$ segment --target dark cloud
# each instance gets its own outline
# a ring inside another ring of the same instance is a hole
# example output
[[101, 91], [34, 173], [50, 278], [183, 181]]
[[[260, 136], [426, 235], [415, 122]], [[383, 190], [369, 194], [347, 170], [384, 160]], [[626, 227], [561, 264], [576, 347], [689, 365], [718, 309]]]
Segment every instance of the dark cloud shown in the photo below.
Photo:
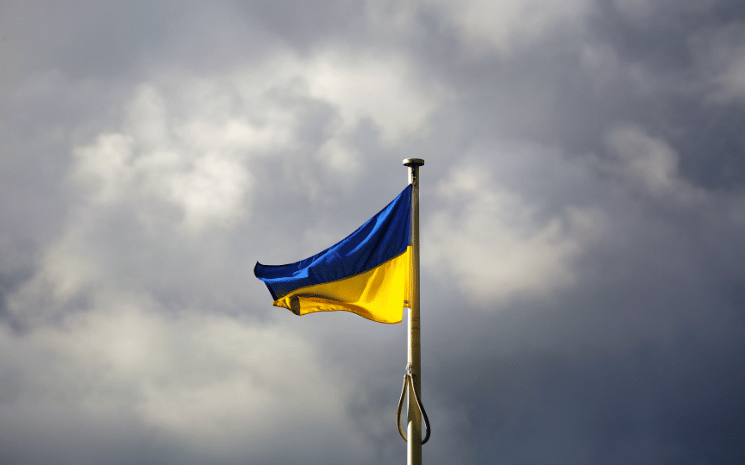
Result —
[[253, 262], [284, 263], [308, 256], [341, 238], [379, 210], [405, 186], [402, 158], [425, 157], [422, 175], [423, 400], [433, 424], [433, 441], [424, 448], [426, 463], [714, 463], [743, 460], [745, 342], [743, 228], [745, 224], [743, 110], [745, 14], [739, 2], [571, 1], [559, 8], [544, 0], [503, 2], [243, 2], [214, 4], [9, 3], [0, 16], [0, 52], [6, 65], [0, 72], [0, 411], [0, 461], [11, 463], [388, 463], [405, 460], [405, 448], [392, 422], [405, 362], [405, 326], [376, 325], [350, 314], [296, 316], [270, 306], [269, 295], [251, 273]]

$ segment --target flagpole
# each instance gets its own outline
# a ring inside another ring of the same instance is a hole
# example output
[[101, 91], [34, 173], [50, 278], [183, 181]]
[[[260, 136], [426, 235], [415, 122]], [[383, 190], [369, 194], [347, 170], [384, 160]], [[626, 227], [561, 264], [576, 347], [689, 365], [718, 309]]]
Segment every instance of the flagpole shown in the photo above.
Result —
[[[410, 305], [408, 325], [408, 363], [415, 391], [421, 400], [420, 351], [420, 318], [419, 227], [419, 167], [424, 165], [424, 159], [410, 158], [403, 161], [403, 165], [409, 167], [409, 182], [412, 186], [411, 205], [411, 238], [412, 242], [411, 259], [411, 286]], [[421, 415], [411, 390], [408, 394], [407, 452], [407, 465], [422, 465]]]

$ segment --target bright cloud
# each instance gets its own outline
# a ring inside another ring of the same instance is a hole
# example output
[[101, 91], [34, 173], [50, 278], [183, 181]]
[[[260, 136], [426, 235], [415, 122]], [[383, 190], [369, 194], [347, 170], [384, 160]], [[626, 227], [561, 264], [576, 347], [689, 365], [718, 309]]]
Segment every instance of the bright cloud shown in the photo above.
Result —
[[441, 273], [443, 278], [454, 278], [460, 290], [474, 302], [487, 302], [486, 308], [495, 308], [511, 298], [522, 296], [545, 297], [555, 290], [575, 284], [572, 262], [582, 253], [586, 241], [598, 233], [602, 225], [601, 218], [596, 211], [568, 206], [563, 214], [541, 219], [536, 206], [531, 205], [521, 198], [519, 194], [502, 189], [491, 180], [486, 172], [475, 165], [452, 170], [450, 176], [439, 185], [438, 194], [446, 207], [437, 212], [424, 228], [426, 232], [427, 265], [430, 270], [450, 270]]
[[[68, 315], [60, 326], [39, 328], [20, 337], [2, 329], [0, 341], [4, 356], [0, 357], [0, 370], [23, 369], [26, 380], [34, 389], [13, 394], [13, 402], [2, 404], [3, 418], [16, 418], [15, 428], [30, 435], [43, 437], [56, 434], [33, 422], [33, 418], [24, 419], [15, 414], [33, 404], [97, 422], [135, 421], [165, 437], [181, 441], [215, 457], [230, 456], [250, 444], [251, 454], [277, 454], [273, 440], [302, 425], [314, 425], [315, 430], [303, 432], [303, 442], [317, 440], [319, 435], [338, 434], [344, 423], [345, 387], [342, 379], [321, 364], [313, 347], [291, 332], [278, 326], [252, 325], [228, 317], [197, 313], [172, 315], [153, 302], [121, 295], [99, 295], [94, 311]], [[343, 440], [338, 449], [346, 447]]]
[[605, 141], [611, 157], [598, 163], [600, 169], [621, 179], [633, 189], [640, 189], [656, 197], [665, 196], [684, 202], [699, 201], [705, 197], [706, 193], [691, 184], [680, 176], [678, 165], [679, 161], [679, 155], [664, 139], [652, 137], [636, 126], [623, 125], [612, 129], [606, 136]]
[[[412, 85], [415, 77], [401, 58], [346, 58], [339, 54], [325, 53], [303, 60], [287, 56], [250, 69], [211, 79], [178, 77], [179, 83], [141, 85], [126, 110], [125, 121], [121, 131], [101, 133], [92, 144], [74, 148], [77, 162], [73, 175], [74, 181], [84, 187], [92, 201], [110, 204], [135, 199], [167, 204], [178, 208], [181, 213], [181, 226], [193, 232], [249, 213], [253, 176], [251, 165], [266, 156], [281, 157], [294, 166], [286, 175], [305, 171], [293, 161], [309, 151], [300, 144], [306, 114], [319, 104], [328, 106], [337, 112], [338, 118], [328, 118], [316, 143], [310, 149], [324, 171], [350, 177], [359, 171], [360, 152], [350, 143], [350, 137], [361, 122], [368, 119], [380, 128], [382, 140], [389, 143], [423, 127], [439, 101], [436, 89]], [[307, 186], [312, 192], [320, 186]]]
[[533, 43], [559, 28], [568, 24], [577, 26], [590, 11], [593, 3], [589, 0], [574, 0], [562, 2], [556, 2], [549, 0], [513, 0], [496, 2], [487, 0], [470, 0], [463, 2], [444, 0], [427, 0], [423, 3], [434, 5], [443, 12], [443, 16], [449, 20], [458, 30], [468, 46], [474, 51], [492, 50], [502, 54], [510, 54], [515, 47]]
[[371, 118], [381, 129], [382, 137], [385, 142], [391, 143], [420, 128], [444, 96], [442, 88], [424, 82], [424, 87], [416, 77], [412, 68], [400, 57], [352, 59], [333, 54], [329, 54], [312, 61], [308, 73], [308, 79], [311, 95], [331, 103], [339, 108], [345, 124], [354, 126], [363, 118]]
[[671, 189], [677, 174], [678, 162], [677, 155], [668, 144], [661, 140], [649, 136], [637, 128], [631, 127], [619, 127], [610, 132], [607, 138], [607, 143], [617, 157], [616, 161], [623, 175], [639, 181], [647, 188], [654, 193], [660, 194]]

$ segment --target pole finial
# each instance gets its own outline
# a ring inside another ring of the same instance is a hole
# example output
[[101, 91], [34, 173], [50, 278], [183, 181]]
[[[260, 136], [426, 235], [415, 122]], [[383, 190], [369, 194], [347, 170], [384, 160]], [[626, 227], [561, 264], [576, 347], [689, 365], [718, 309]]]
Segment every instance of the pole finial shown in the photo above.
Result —
[[413, 167], [423, 166], [424, 164], [424, 160], [419, 158], [409, 158], [403, 160], [403, 164], [404, 166]]

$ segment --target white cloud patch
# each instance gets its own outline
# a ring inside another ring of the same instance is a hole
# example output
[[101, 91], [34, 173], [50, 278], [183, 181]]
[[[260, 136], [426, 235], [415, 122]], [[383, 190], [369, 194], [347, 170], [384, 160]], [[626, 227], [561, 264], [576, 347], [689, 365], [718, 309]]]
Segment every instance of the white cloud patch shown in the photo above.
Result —
[[438, 186], [438, 195], [444, 202], [445, 207], [435, 213], [424, 229], [428, 238], [423, 246], [428, 252], [423, 256], [429, 269], [440, 270], [443, 279], [453, 277], [462, 292], [478, 305], [487, 302], [491, 309], [513, 298], [522, 296], [547, 297], [554, 291], [574, 284], [573, 260], [582, 253], [586, 242], [598, 234], [602, 227], [602, 216], [594, 210], [568, 206], [562, 214], [544, 218], [540, 216], [537, 206], [527, 203], [519, 194], [502, 189], [489, 178], [488, 172], [475, 164], [451, 171], [449, 177]]
[[617, 157], [615, 161], [621, 174], [639, 181], [648, 189], [654, 193], [659, 194], [670, 191], [677, 175], [678, 163], [678, 156], [668, 144], [660, 139], [651, 137], [639, 129], [632, 127], [619, 127], [609, 133], [606, 140], [609, 147]]
[[569, 24], [578, 26], [590, 10], [593, 3], [589, 0], [574, 0], [559, 2], [548, 0], [509, 0], [505, 1], [473, 0], [462, 1], [440, 0], [427, 0], [423, 3], [432, 5], [439, 9], [446, 21], [450, 21], [458, 30], [471, 51], [478, 52], [489, 50], [504, 54], [510, 54], [515, 47], [531, 44], [542, 39], [557, 28]]
[[329, 139], [321, 145], [316, 155], [323, 165], [332, 171], [341, 174], [342, 181], [345, 175], [349, 176], [353, 175], [361, 170], [361, 164], [362, 155], [358, 149], [344, 136], [340, 136]]
[[414, 1], [381, 0], [366, 3], [367, 20], [380, 34], [419, 39], [429, 32], [422, 27], [422, 17], [433, 17], [442, 29], [452, 33], [457, 37], [467, 56], [481, 58], [485, 54], [496, 54], [502, 56], [515, 55], [522, 48], [533, 45], [559, 31], [566, 31], [582, 27], [583, 21], [594, 7], [593, 0], [570, 0], [558, 3], [550, 0], [512, 0], [500, 1], [478, 0], [420, 0]]
[[330, 102], [339, 108], [345, 124], [354, 126], [363, 118], [370, 118], [380, 127], [383, 141], [391, 143], [420, 128], [444, 96], [443, 89], [416, 79], [410, 66], [401, 57], [351, 59], [334, 54], [321, 55], [311, 62], [308, 72], [308, 80], [311, 96]]
[[[91, 201], [110, 205], [130, 202], [161, 203], [177, 207], [181, 213], [180, 222], [184, 229], [195, 232], [211, 224], [228, 221], [246, 212], [244, 208], [251, 186], [252, 177], [246, 165], [248, 155], [257, 147], [265, 146], [267, 135], [245, 123], [245, 118], [222, 115], [222, 121], [205, 121], [194, 107], [186, 122], [168, 114], [167, 104], [159, 91], [151, 85], [142, 85], [127, 110], [127, 122], [122, 131], [100, 134], [94, 143], [74, 149], [77, 163], [73, 175], [73, 181], [85, 187]], [[200, 143], [200, 139], [208, 139], [211, 144]]]
[[[195, 233], [213, 224], [222, 224], [250, 212], [250, 196], [254, 177], [250, 167], [260, 159], [269, 156], [286, 160], [293, 167], [285, 174], [299, 179], [286, 179], [288, 184], [303, 184], [313, 196], [320, 188], [305, 170], [326, 172], [328, 176], [354, 177], [361, 169], [361, 154], [351, 142], [351, 136], [362, 121], [369, 120], [379, 127], [382, 142], [391, 143], [423, 127], [443, 96], [436, 86], [420, 85], [405, 61], [398, 57], [346, 57], [338, 53], [325, 52], [303, 60], [286, 54], [260, 66], [213, 78], [178, 77], [160, 84], [143, 84], [127, 107], [125, 122], [121, 130], [103, 133], [91, 144], [74, 148], [77, 161], [73, 181], [87, 187], [91, 201], [113, 203], [134, 199], [166, 204], [179, 208], [183, 228]], [[306, 126], [319, 122], [311, 113], [315, 106], [324, 105], [336, 112], [336, 118], [320, 117], [322, 127], [309, 140]], [[319, 168], [305, 167], [294, 162], [308, 154], [309, 149]]]
[[601, 170], [611, 174], [622, 180], [633, 189], [639, 189], [653, 196], [658, 197], [666, 196], [670, 198], [685, 202], [703, 200], [704, 192], [692, 185], [680, 176], [679, 169], [679, 155], [664, 139], [652, 137], [637, 126], [617, 126], [607, 134], [605, 141], [611, 157], [598, 163]]
[[[112, 426], [119, 422], [137, 422], [163, 439], [177, 440], [208, 456], [226, 458], [250, 453], [254, 456], [292, 456], [298, 452], [280, 448], [281, 437], [292, 437], [296, 443], [310, 447], [329, 437], [351, 437], [340, 430], [348, 427], [345, 418], [346, 388], [341, 378], [321, 364], [313, 347], [292, 332], [277, 326], [253, 325], [222, 316], [199, 314], [168, 315], [152, 302], [123, 295], [108, 295], [98, 301], [96, 311], [68, 315], [61, 326], [39, 328], [21, 336], [0, 328], [0, 372], [21, 372], [26, 390], [9, 392], [7, 382], [0, 410], [4, 418], [14, 418], [13, 429], [34, 437], [56, 436], [54, 424], [48, 429], [28, 412], [48, 410], [74, 418]], [[343, 440], [329, 450], [332, 455], [350, 446]], [[0, 429], [7, 435], [10, 425], [6, 423]], [[312, 431], [300, 425], [313, 425]]]

